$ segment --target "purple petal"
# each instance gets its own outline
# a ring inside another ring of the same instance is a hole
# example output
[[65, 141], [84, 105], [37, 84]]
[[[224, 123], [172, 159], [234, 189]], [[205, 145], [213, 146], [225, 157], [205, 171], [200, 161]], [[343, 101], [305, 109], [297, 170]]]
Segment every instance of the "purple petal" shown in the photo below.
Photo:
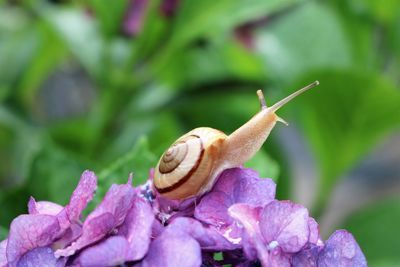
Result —
[[320, 252], [318, 260], [318, 266], [321, 267], [341, 266], [342, 267], [366, 267], [367, 263], [365, 257], [362, 252], [359, 246], [352, 235], [348, 232], [344, 230], [336, 230], [330, 237], [326, 242], [324, 249]]
[[275, 197], [276, 184], [271, 179], [267, 178], [259, 179], [258, 174], [250, 169], [246, 169], [246, 178], [242, 177], [242, 178], [239, 182], [239, 186], [235, 189], [236, 196], [235, 203], [246, 203], [255, 206], [264, 206], [271, 202]]
[[29, 214], [38, 214], [51, 215], [55, 216], [63, 210], [62, 206], [52, 202], [46, 201], [42, 201], [36, 202], [34, 198], [30, 196], [30, 199], [28, 203], [28, 208]]
[[67, 259], [60, 259], [58, 260], [54, 255], [54, 254], [53, 250], [49, 247], [39, 247], [41, 248], [36, 248], [23, 255], [19, 261], [17, 266], [20, 267], [31, 267], [35, 266], [48, 267], [61, 267], [65, 266], [66, 260]]
[[230, 216], [239, 222], [246, 230], [249, 234], [250, 236], [254, 236], [258, 234], [260, 234], [258, 223], [260, 216], [260, 208], [251, 206], [247, 204], [243, 204], [239, 203], [241, 204], [236, 204], [231, 206], [228, 211]]
[[82, 235], [70, 246], [64, 249], [58, 250], [56, 252], [56, 256], [69, 256], [74, 254], [78, 250], [96, 242], [111, 232], [111, 230], [116, 228], [122, 224], [127, 214], [133, 203], [133, 200], [135, 196], [135, 191], [130, 183], [130, 178], [127, 184], [119, 185], [112, 185], [103, 200], [95, 210], [88, 215], [82, 227]]
[[229, 209], [229, 214], [243, 226], [245, 230], [245, 234], [243, 234], [243, 238], [242, 243], [244, 252], [249, 260], [255, 260], [258, 258], [262, 264], [267, 266], [269, 259], [268, 252], [266, 247], [263, 242], [258, 223], [260, 216], [260, 208], [251, 206], [246, 204], [234, 204]]
[[233, 196], [235, 203], [245, 203], [250, 204], [256, 206], [264, 206], [270, 202], [275, 198], [275, 193], [276, 185], [272, 180], [267, 178], [261, 179], [256, 171], [251, 169], [241, 168], [232, 168], [224, 171], [219, 178], [212, 191], [221, 191]]
[[194, 238], [200, 245], [202, 249], [207, 251], [209, 250], [213, 251], [224, 250], [232, 250], [240, 247], [230, 242], [216, 230], [211, 227], [207, 227], [203, 226], [200, 222], [194, 219], [185, 217], [181, 217], [173, 220], [168, 226], [165, 231], [168, 232], [183, 232]]
[[164, 231], [162, 234], [151, 243], [148, 254], [147, 254], [142, 263], [142, 267], [158, 266], [171, 267], [179, 266], [180, 267], [196, 267], [201, 265], [201, 253], [200, 246], [193, 238], [186, 234], [181, 232], [168, 232]]
[[88, 216], [85, 222], [105, 213], [110, 213], [114, 216], [115, 226], [121, 225], [133, 203], [133, 200], [135, 196], [135, 191], [129, 182], [128, 184], [118, 185], [113, 184], [98, 207], [91, 213]]
[[65, 248], [66, 247], [69, 245], [79, 237], [82, 235], [82, 226], [79, 224], [73, 223], [75, 224], [71, 224], [71, 225], [68, 229], [64, 231], [61, 238], [53, 243], [52, 248], [56, 250]]
[[318, 258], [319, 251], [321, 247], [315, 245], [311, 245], [311, 247], [306, 249], [301, 250], [301, 251], [294, 255], [292, 261], [293, 267], [316, 267]]
[[148, 4], [148, 0], [131, 0], [130, 2], [129, 0], [129, 5], [127, 11], [123, 24], [123, 29], [124, 33], [128, 36], [133, 36], [137, 34], [141, 30], [145, 15]]
[[157, 236], [161, 235], [165, 228], [161, 223], [159, 220], [154, 220], [152, 226], [152, 231], [151, 236], [154, 238], [159, 237]]
[[258, 265], [255, 265], [253, 261], [247, 261], [245, 262], [239, 263], [236, 265], [234, 266], [237, 267], [253, 267]]
[[6, 239], [0, 242], [0, 267], [5, 267], [7, 264], [6, 250], [7, 244], [7, 239]]
[[67, 215], [71, 223], [79, 221], [82, 211], [86, 208], [87, 205], [92, 199], [97, 187], [97, 177], [93, 172], [86, 170], [82, 174], [79, 182], [71, 197], [69, 204], [65, 207]]
[[130, 210], [123, 224], [120, 228], [118, 233], [124, 236], [129, 243], [129, 250], [127, 254], [126, 261], [135, 261], [140, 259], [144, 257], [148, 250], [150, 244], [152, 233], [152, 228], [154, 220], [154, 215], [151, 207], [149, 203], [142, 198], [136, 197], [133, 202], [132, 208]]
[[163, 0], [161, 4], [161, 13], [166, 17], [170, 17], [174, 16], [180, 3], [179, 4], [180, 0]]
[[161, 195], [156, 191], [154, 193], [155, 201], [153, 202], [153, 206], [157, 213], [158, 218], [164, 223], [165, 223], [172, 219], [176, 217], [184, 216], [191, 217], [193, 216], [195, 207], [195, 203], [198, 197], [191, 197], [184, 200], [173, 200], [167, 199]]
[[273, 267], [292, 267], [291, 262], [290, 256], [285, 254], [279, 247], [276, 248], [271, 250], [269, 254], [269, 261], [267, 266], [267, 264], [263, 264], [266, 266]]
[[73, 255], [78, 250], [96, 242], [101, 239], [106, 235], [111, 232], [115, 225], [114, 216], [110, 213], [104, 213], [95, 218], [91, 218], [91, 220], [86, 220], [82, 228], [82, 235], [74, 242], [68, 247], [64, 249], [60, 249], [55, 252], [55, 256], [59, 257], [63, 256], [64, 257]]
[[254, 49], [255, 44], [255, 39], [253, 31], [254, 30], [246, 25], [243, 25], [236, 28], [235, 27], [234, 34], [235, 38], [246, 48], [250, 50]]
[[211, 192], [204, 196], [201, 201], [197, 206], [195, 210], [195, 218], [211, 225], [217, 226], [217, 227], [230, 225], [232, 223], [232, 219], [230, 217], [227, 213], [228, 208], [232, 205], [233, 201], [229, 195], [223, 192], [215, 191], [216, 192]]
[[229, 264], [235, 266], [248, 266], [248, 267], [252, 266], [254, 267], [254, 261], [246, 259], [244, 255], [243, 256], [243, 251], [239, 249], [240, 250], [226, 251], [222, 253], [223, 257], [223, 263], [225, 264]]
[[244, 254], [249, 261], [254, 261], [259, 259], [261, 260], [259, 261], [263, 263], [268, 262], [268, 252], [266, 248], [263, 244], [261, 240], [258, 238], [251, 237], [247, 232], [244, 232], [241, 237], [241, 244], [242, 242], [243, 250]]
[[80, 255], [77, 261], [83, 267], [111, 266], [117, 266], [125, 262], [126, 254], [129, 249], [129, 245], [127, 240], [122, 236], [113, 236], [94, 246], [88, 248], [83, 251]]
[[7, 259], [11, 267], [16, 264], [22, 255], [31, 250], [38, 247], [42, 247], [50, 245], [59, 233], [60, 227], [57, 219], [55, 216], [45, 215], [21, 215], [13, 220], [11, 224], [7, 248]]
[[215, 226], [228, 225], [232, 223], [232, 220], [227, 213], [227, 209], [232, 205], [238, 203], [244, 203], [256, 206], [264, 206], [273, 200], [275, 196], [275, 183], [270, 179], [260, 179], [257, 173], [250, 169], [235, 168], [226, 170], [221, 174], [211, 192], [205, 195], [197, 206], [195, 212], [195, 217], [202, 221]]
[[316, 222], [314, 218], [310, 217], [308, 223], [310, 232], [309, 239], [309, 243], [310, 243], [321, 246], [323, 245], [323, 242], [320, 236], [319, 226], [317, 222]]
[[267, 244], [271, 249], [277, 246], [281, 247], [284, 252], [294, 253], [299, 251], [307, 242], [309, 237], [308, 214], [307, 209], [300, 205], [287, 201], [274, 201], [264, 207], [261, 215], [260, 224], [260, 230]]

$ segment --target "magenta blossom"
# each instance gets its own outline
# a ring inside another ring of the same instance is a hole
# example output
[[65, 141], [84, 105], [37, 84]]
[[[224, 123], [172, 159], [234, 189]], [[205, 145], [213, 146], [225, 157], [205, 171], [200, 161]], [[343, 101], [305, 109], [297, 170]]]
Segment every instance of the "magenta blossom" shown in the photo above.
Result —
[[[338, 230], [324, 243], [320, 237], [318, 223], [309, 216], [308, 210], [302, 206], [289, 201], [279, 201], [275, 199], [275, 183], [270, 179], [261, 179], [256, 172], [250, 169], [234, 168], [223, 172], [211, 191], [202, 196], [180, 202], [167, 200], [153, 190], [151, 177], [145, 185], [134, 188], [129, 179], [127, 184], [112, 185], [100, 204], [82, 221], [81, 214], [94, 195], [97, 185], [97, 179], [93, 172], [85, 171], [68, 204], [64, 207], [52, 202], [29, 200], [28, 207], [29, 214], [21, 215], [12, 221], [8, 238], [0, 243], [0, 267], [31, 266], [83, 266], [180, 266], [184, 267], [233, 265], [238, 266], [320, 266], [325, 267], [330, 266], [363, 267], [367, 265], [364, 255], [351, 234], [343, 230]], [[219, 260], [214, 259], [215, 253], [221, 253], [223, 258]]]

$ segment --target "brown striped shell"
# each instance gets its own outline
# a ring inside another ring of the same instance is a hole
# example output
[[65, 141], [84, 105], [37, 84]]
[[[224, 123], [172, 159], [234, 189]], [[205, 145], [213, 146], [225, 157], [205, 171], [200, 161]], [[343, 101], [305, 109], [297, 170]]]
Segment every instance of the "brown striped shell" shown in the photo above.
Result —
[[156, 167], [154, 175], [154, 187], [163, 196], [170, 199], [183, 199], [197, 195], [211, 187], [214, 180], [221, 145], [227, 136], [223, 132], [211, 128], [204, 127], [194, 129], [177, 140], [161, 157]]

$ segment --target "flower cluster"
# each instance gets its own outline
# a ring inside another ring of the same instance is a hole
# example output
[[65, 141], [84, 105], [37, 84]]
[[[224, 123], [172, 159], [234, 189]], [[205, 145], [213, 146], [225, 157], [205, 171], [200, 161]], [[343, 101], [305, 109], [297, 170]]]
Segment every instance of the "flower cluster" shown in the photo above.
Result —
[[[0, 267], [29, 266], [115, 266], [123, 264], [127, 266], [221, 266], [227, 264], [239, 266], [343, 266], [356, 267], [367, 266], [365, 257], [351, 234], [343, 230], [338, 230], [324, 243], [321, 239], [316, 221], [309, 216], [307, 209], [300, 205], [287, 201], [279, 201], [275, 199], [275, 183], [269, 179], [262, 179], [251, 169], [236, 168], [224, 171], [211, 191], [203, 196], [181, 202], [167, 200], [152, 190], [151, 177], [146, 184], [135, 188], [131, 184], [131, 179], [125, 184], [112, 186], [100, 204], [81, 223], [81, 214], [94, 195], [97, 185], [97, 178], [93, 172], [85, 171], [68, 204], [64, 207], [51, 202], [30, 200], [28, 204], [29, 214], [17, 217], [11, 224], [8, 238], [0, 243]], [[214, 256], [216, 252], [221, 252], [223, 258], [217, 260]]]

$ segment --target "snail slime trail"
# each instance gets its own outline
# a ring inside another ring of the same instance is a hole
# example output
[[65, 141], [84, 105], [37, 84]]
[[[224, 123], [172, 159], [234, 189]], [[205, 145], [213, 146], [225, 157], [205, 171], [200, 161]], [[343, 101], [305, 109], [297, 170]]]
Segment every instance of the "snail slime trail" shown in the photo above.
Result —
[[210, 190], [215, 182], [217, 177], [223, 170], [240, 166], [250, 159], [257, 152], [268, 137], [277, 122], [281, 122], [287, 125], [285, 121], [274, 113], [297, 96], [319, 84], [319, 82], [315, 81], [274, 104], [268, 108], [263, 94], [261, 90], [256, 91], [262, 109], [247, 122], [231, 134], [227, 135], [219, 130], [207, 127], [202, 127], [194, 129], [181, 137], [167, 149], [161, 157], [155, 169], [153, 186], [163, 197], [173, 200], [183, 200], [190, 197], [199, 196]]

